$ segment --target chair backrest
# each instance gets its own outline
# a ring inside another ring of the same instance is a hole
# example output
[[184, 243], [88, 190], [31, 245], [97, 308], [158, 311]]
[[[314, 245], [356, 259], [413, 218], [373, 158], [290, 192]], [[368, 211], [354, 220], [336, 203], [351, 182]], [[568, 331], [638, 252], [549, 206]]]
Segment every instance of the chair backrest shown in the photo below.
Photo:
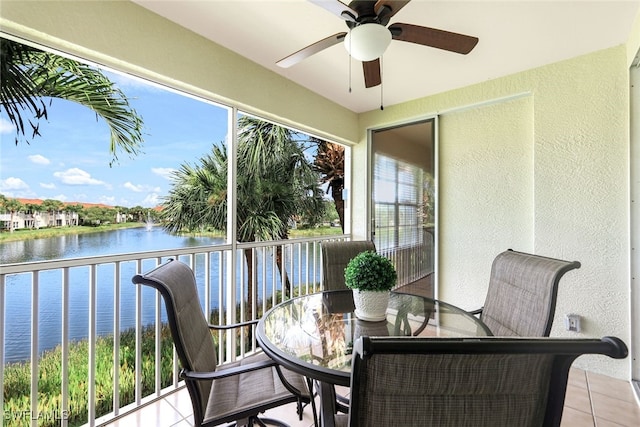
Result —
[[560, 426], [569, 371], [572, 361], [581, 354], [604, 354], [614, 358], [625, 358], [628, 351], [624, 343], [617, 338], [562, 340], [551, 338], [501, 338], [489, 337], [468, 339], [407, 337], [362, 337], [355, 342], [353, 355], [349, 417], [351, 427], [387, 425], [408, 426], [412, 425], [446, 427], [470, 426], [479, 427], [551, 427]]
[[[195, 277], [190, 267], [178, 260], [171, 260], [144, 274], [135, 275], [132, 279], [133, 283], [150, 286], [158, 290], [164, 299], [169, 324], [176, 351], [183, 369], [189, 371], [210, 372], [216, 370], [217, 361], [214, 343], [206, 319], [203, 314], [197, 292]], [[211, 388], [211, 381], [189, 381], [187, 385], [194, 410], [194, 416], [196, 420], [202, 420], [206, 407]]]
[[554, 318], [558, 286], [561, 277], [567, 272], [580, 267], [580, 263], [576, 261], [572, 262], [509, 250], [497, 255], [493, 262], [488, 290], [481, 317], [483, 321], [489, 328], [495, 336], [541, 337], [549, 336]]
[[376, 251], [375, 244], [371, 241], [331, 241], [321, 243], [322, 256], [323, 290], [343, 290], [348, 289], [345, 284], [344, 271], [349, 261], [361, 252], [370, 251]]

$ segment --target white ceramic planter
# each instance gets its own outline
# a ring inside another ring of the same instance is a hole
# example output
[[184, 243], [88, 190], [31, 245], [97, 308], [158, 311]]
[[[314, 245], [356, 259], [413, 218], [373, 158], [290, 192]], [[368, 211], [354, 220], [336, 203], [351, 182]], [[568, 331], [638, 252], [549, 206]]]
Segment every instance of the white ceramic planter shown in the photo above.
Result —
[[355, 307], [355, 313], [358, 319], [369, 321], [380, 321], [386, 319], [386, 312], [389, 300], [389, 291], [362, 291], [354, 289], [353, 292], [353, 296]]

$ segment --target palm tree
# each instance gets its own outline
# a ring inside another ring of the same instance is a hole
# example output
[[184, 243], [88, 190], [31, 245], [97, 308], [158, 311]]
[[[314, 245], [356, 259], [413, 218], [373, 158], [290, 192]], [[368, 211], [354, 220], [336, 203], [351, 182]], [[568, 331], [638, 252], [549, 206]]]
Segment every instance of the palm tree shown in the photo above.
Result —
[[[28, 144], [39, 132], [39, 119], [48, 119], [47, 98], [60, 98], [79, 103], [89, 108], [105, 121], [111, 131], [110, 150], [112, 157], [110, 165], [117, 161], [119, 149], [132, 156], [138, 154], [142, 143], [143, 120], [130, 105], [127, 97], [100, 71], [82, 63], [6, 39], [0, 39], [0, 106], [16, 129], [16, 145], [22, 137]], [[23, 117], [27, 112], [31, 115], [27, 126]], [[30, 136], [26, 135], [29, 129]]]
[[340, 223], [343, 232], [344, 234], [344, 201], [343, 197], [344, 181], [344, 147], [337, 144], [315, 139], [318, 144], [318, 152], [314, 161], [314, 166], [315, 170], [322, 174], [321, 181], [324, 184], [328, 184], [327, 193], [331, 194]]
[[13, 198], [7, 198], [3, 196], [1, 200], [3, 210], [10, 213], [9, 229], [10, 233], [14, 231], [14, 215], [20, 211], [24, 210], [25, 206], [20, 200]]
[[[293, 131], [255, 118], [244, 116], [239, 119], [236, 189], [237, 187], [237, 241], [242, 242], [288, 239], [289, 220], [302, 213], [316, 222], [323, 215], [322, 192], [318, 187], [319, 177], [305, 156], [304, 149], [294, 138]], [[210, 154], [201, 158], [195, 166], [184, 164], [173, 176], [173, 186], [163, 203], [162, 216], [165, 222], [165, 227], [171, 231], [188, 230], [199, 230], [207, 226], [222, 230], [226, 229], [227, 203], [227, 152], [222, 146], [214, 145]], [[248, 306], [251, 311], [253, 299], [252, 279], [254, 272], [253, 258], [251, 248], [244, 251], [248, 275]], [[284, 291], [290, 292], [291, 285], [283, 265], [281, 247], [276, 248], [276, 262], [280, 270]]]
[[68, 204], [64, 206], [65, 210], [68, 214], [68, 226], [75, 226], [79, 225], [79, 221], [80, 213], [85, 207], [81, 204]]
[[146, 218], [146, 215], [147, 209], [139, 205], [136, 205], [135, 207], [129, 208], [128, 213], [133, 216], [134, 220], [137, 222], [144, 222]]
[[56, 226], [56, 213], [65, 205], [61, 201], [53, 199], [45, 199], [42, 203], [42, 209], [48, 213], [47, 226]]
[[31, 212], [31, 220], [29, 224], [30, 228], [39, 228], [38, 219], [39, 213], [43, 211], [43, 206], [39, 203], [27, 203], [25, 208], [27, 212]]

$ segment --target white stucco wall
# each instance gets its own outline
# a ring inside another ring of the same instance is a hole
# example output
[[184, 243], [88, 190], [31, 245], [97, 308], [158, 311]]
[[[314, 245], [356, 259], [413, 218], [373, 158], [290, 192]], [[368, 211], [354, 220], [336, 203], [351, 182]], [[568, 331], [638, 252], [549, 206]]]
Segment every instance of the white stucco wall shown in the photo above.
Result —
[[440, 240], [448, 243], [440, 246], [439, 259], [439, 281], [444, 285], [439, 288], [439, 298], [456, 303], [468, 309], [479, 308], [484, 298], [492, 260], [499, 253], [509, 248], [527, 252], [533, 251], [533, 168], [534, 164], [533, 129], [533, 101], [531, 96], [484, 106], [442, 114], [440, 119], [439, 158], [439, 210], [438, 227]]
[[[481, 84], [361, 115], [361, 145], [365, 145], [365, 129], [425, 115], [439, 114], [439, 296], [464, 308], [480, 307], [485, 297], [491, 261], [502, 250], [510, 248], [581, 262], [581, 269], [570, 272], [561, 281], [552, 336], [577, 337], [615, 335], [630, 343], [629, 284], [629, 193], [628, 74], [625, 46], [620, 46]], [[598, 356], [583, 356], [576, 362], [577, 366], [621, 378], [630, 378], [630, 359], [615, 361]], [[567, 312], [582, 315], [582, 332], [578, 334], [563, 330], [563, 317]], [[353, 155], [360, 155], [367, 150], [359, 149]], [[359, 207], [364, 202], [356, 200], [354, 204]]]

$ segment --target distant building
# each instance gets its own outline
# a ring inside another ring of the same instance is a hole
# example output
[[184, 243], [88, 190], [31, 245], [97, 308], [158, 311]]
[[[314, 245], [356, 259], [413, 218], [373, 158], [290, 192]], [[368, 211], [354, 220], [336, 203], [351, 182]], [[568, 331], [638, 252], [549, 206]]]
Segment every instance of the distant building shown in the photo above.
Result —
[[[10, 230], [13, 221], [13, 229], [37, 229], [47, 227], [54, 227], [79, 225], [79, 213], [67, 207], [80, 205], [84, 208], [97, 207], [116, 209], [112, 206], [102, 204], [78, 202], [64, 202], [61, 208], [56, 211], [46, 211], [27, 208], [30, 206], [39, 206], [43, 204], [43, 200], [39, 199], [32, 199], [16, 198], [23, 204], [24, 209], [18, 212], [14, 212], [12, 217], [10, 212], [4, 211], [0, 211], [0, 229], [5, 230]], [[126, 222], [126, 213], [117, 212], [114, 221], [115, 223]]]

